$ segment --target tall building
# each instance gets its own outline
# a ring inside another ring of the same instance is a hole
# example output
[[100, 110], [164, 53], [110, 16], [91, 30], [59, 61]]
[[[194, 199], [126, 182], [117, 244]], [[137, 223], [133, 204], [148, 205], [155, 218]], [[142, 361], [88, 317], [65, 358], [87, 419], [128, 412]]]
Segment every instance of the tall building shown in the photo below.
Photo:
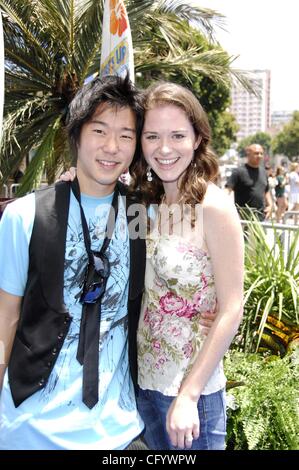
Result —
[[250, 70], [249, 80], [254, 87], [258, 92], [258, 96], [248, 92], [238, 83], [233, 83], [231, 93], [232, 103], [230, 109], [231, 112], [235, 117], [239, 126], [239, 130], [237, 134], [237, 140], [240, 140], [246, 137], [254, 134], [258, 132], [266, 132], [270, 126], [270, 89], [271, 75], [270, 70]]

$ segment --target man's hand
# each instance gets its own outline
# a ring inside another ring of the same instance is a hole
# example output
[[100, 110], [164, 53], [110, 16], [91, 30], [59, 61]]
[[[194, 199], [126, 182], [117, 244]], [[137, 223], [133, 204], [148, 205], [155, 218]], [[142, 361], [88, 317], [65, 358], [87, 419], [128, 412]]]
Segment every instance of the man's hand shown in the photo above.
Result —
[[207, 336], [210, 330], [217, 315], [217, 312], [202, 312], [200, 315], [199, 323], [202, 327], [202, 331], [203, 335]]
[[68, 182], [69, 181], [73, 181], [75, 179], [76, 175], [76, 168], [74, 167], [70, 167], [70, 169], [65, 172], [59, 177], [59, 181], [64, 181]]

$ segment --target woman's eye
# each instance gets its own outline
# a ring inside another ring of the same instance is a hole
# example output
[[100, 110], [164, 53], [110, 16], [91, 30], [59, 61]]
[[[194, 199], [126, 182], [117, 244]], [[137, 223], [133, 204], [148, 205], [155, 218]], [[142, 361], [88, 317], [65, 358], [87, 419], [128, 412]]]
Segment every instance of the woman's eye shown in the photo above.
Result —
[[147, 135], [145, 138], [148, 140], [154, 140], [158, 138], [156, 135]]
[[174, 136], [173, 136], [176, 140], [180, 140], [184, 138], [186, 136], [182, 134], [174, 134]]
[[100, 129], [94, 129], [93, 131], [96, 133], [100, 134], [104, 134], [104, 131]]

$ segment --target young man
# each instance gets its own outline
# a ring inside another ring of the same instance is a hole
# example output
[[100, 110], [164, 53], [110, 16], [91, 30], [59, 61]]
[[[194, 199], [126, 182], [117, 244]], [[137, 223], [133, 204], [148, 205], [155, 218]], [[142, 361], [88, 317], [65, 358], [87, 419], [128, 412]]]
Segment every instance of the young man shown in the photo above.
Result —
[[[10, 204], [5, 211], [0, 227], [0, 355], [0, 380], [3, 384], [0, 400], [0, 449], [123, 449], [142, 432], [143, 425], [136, 408], [133, 380], [136, 383], [136, 332], [144, 279], [145, 251], [144, 239], [129, 236], [125, 199], [117, 196], [125, 194], [125, 189], [117, 180], [137, 156], [136, 144], [139, 138], [143, 112], [139, 93], [126, 78], [110, 77], [102, 80], [97, 79], [83, 87], [76, 95], [70, 106], [67, 131], [77, 160], [77, 183], [59, 183], [54, 186], [24, 197]], [[112, 206], [116, 215], [111, 237], [104, 238]]]

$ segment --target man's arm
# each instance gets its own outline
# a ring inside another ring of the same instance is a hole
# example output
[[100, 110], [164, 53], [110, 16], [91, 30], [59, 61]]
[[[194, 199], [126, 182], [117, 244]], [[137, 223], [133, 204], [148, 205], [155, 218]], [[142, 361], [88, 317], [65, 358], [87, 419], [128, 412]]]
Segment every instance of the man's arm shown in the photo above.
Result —
[[22, 297], [16, 296], [8, 293], [1, 289], [0, 290], [0, 392], [2, 388], [4, 374], [10, 357], [11, 351], [15, 336], [17, 324], [19, 319]]
[[234, 197], [234, 194], [232, 195], [234, 192], [235, 188], [238, 178], [238, 169], [235, 169], [229, 177], [225, 185], [225, 192], [229, 195], [230, 195]]
[[265, 213], [265, 217], [266, 219], [270, 218], [273, 208], [271, 195], [269, 189], [265, 194], [265, 207], [264, 211]]

